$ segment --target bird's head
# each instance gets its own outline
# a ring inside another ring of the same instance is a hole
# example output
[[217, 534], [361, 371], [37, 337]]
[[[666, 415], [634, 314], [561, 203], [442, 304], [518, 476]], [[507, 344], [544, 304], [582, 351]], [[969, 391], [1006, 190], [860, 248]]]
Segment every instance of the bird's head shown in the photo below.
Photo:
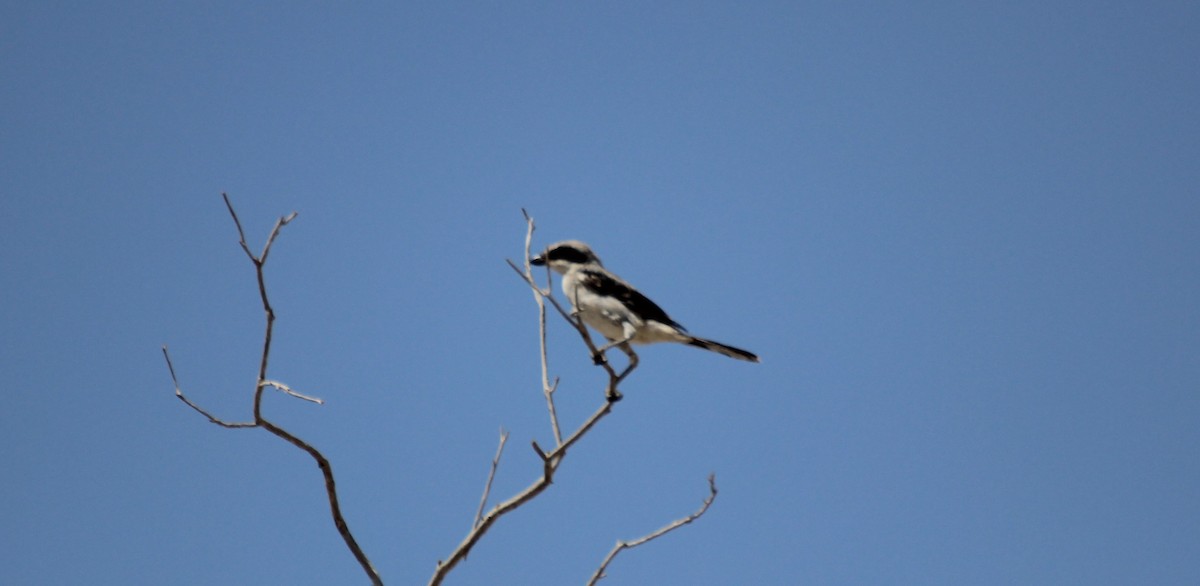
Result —
[[589, 264], [601, 265], [601, 261], [586, 243], [575, 240], [569, 240], [556, 243], [547, 247], [545, 251], [531, 259], [530, 263], [535, 266], [547, 265], [553, 270], [561, 274], [566, 273], [570, 268]]

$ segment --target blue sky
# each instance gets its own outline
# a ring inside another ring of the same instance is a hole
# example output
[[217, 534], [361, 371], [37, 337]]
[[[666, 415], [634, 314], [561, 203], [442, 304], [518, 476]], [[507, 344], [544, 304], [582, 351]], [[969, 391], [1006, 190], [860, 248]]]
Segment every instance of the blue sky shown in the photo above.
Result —
[[[267, 415], [323, 450], [335, 465], [347, 521], [388, 584], [423, 584], [469, 529], [501, 426], [513, 433], [492, 494], [504, 499], [540, 472], [529, 442], [551, 438], [538, 378], [535, 305], [503, 261], [521, 255], [524, 206], [539, 222], [536, 245], [578, 237], [695, 333], [756, 351], [764, 363], [752, 365], [683, 347], [647, 347], [616, 411], [571, 452], [549, 492], [496, 526], [447, 584], [583, 584], [617, 538], [635, 538], [697, 508], [713, 471], [722, 493], [700, 522], [616, 559], [604, 584], [1188, 584], [1200, 582], [1200, 271], [1200, 36], [1194, 3], [616, 3], [122, 3], [116, 6], [6, 3], [0, 10], [0, 438], [5, 446], [0, 488], [2, 584], [364, 584], [330, 522], [318, 471], [308, 457], [261, 430], [220, 430], [175, 400], [159, 346], [169, 344], [184, 390], [223, 418], [247, 420], [263, 325], [253, 275], [219, 194], [229, 192], [256, 250], [279, 215], [300, 212], [279, 238], [266, 272], [278, 319], [270, 376], [328, 401], [323, 407], [268, 395]], [[551, 322], [551, 370], [564, 379], [558, 401], [564, 427], [576, 424], [600, 404], [602, 379], [563, 323]]]

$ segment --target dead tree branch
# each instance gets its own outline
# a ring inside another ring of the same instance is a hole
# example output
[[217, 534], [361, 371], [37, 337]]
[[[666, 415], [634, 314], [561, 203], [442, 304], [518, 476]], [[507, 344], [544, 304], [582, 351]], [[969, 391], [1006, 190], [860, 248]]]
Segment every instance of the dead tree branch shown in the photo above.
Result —
[[564, 444], [549, 452], [545, 452], [534, 442], [534, 447], [543, 461], [543, 474], [524, 490], [496, 506], [482, 517], [477, 524], [445, 561], [439, 561], [429, 586], [439, 586], [450, 571], [467, 556], [474, 546], [499, 518], [519, 507], [535, 497], [552, 484], [554, 475], [562, 461], [567, 449], [602, 418], [611, 411], [612, 402], [606, 401]]
[[714, 501], [718, 492], [715, 483], [715, 475], [710, 474], [708, 478], [709, 488], [709, 493], [698, 510], [686, 517], [677, 520], [651, 533], [631, 541], [619, 541], [604, 559], [587, 583], [587, 586], [593, 586], [606, 576], [605, 571], [620, 551], [638, 546], [658, 538], [678, 528], [691, 523], [703, 515]]
[[306, 452], [315, 460], [323, 475], [334, 524], [350, 551], [375, 585], [382, 585], [382, 580], [356, 541], [343, 517], [338, 500], [335, 479], [330, 462], [313, 446], [263, 417], [261, 410], [263, 390], [269, 386], [293, 397], [320, 404], [323, 400], [299, 393], [284, 383], [266, 378], [267, 374], [275, 314], [268, 297], [264, 273], [265, 264], [271, 248], [282, 228], [297, 216], [296, 212], [279, 218], [270, 233], [260, 254], [255, 255], [248, 246], [242, 225], [227, 195], [221, 194], [238, 231], [239, 244], [255, 267], [259, 294], [265, 314], [265, 332], [256, 385], [253, 396], [253, 422], [227, 422], [216, 417], [186, 397], [182, 391], [166, 346], [163, 351], [178, 398], [213, 423], [228, 428], [243, 428], [260, 427], [277, 436]]
[[[598, 350], [580, 317], [565, 310], [552, 294], [549, 271], [545, 290], [539, 287], [534, 278], [529, 260], [534, 221], [525, 213], [527, 224], [524, 271], [510, 260], [508, 264], [532, 288], [539, 313], [539, 336], [542, 390], [547, 403], [554, 443], [553, 449], [546, 451], [535, 441], [531, 444], [542, 463], [542, 474], [523, 490], [484, 513], [509, 433], [502, 429], [498, 446], [471, 529], [463, 540], [445, 561], [439, 561], [429, 585], [438, 586], [458, 563], [466, 559], [471, 550], [497, 520], [533, 499], [549, 487], [568, 450], [612, 410], [613, 404], [622, 398], [618, 385], [636, 367], [636, 357], [630, 353], [631, 365], [618, 374]], [[253, 421], [237, 422], [220, 419], [190, 399], [183, 393], [167, 347], [162, 348], [177, 398], [214, 424], [227, 428], [245, 428], [260, 427], [309, 454], [322, 472], [334, 524], [345, 543], [373, 584], [381, 586], [382, 580], [353, 536], [340, 509], [332, 465], [318, 449], [262, 416], [262, 392], [269, 387], [295, 398], [323, 405], [322, 399], [300, 393], [283, 382], [267, 378], [275, 315], [268, 296], [264, 273], [267, 257], [282, 228], [296, 217], [296, 212], [279, 218], [258, 255], [248, 247], [242, 225], [227, 195], [223, 194], [224, 201], [238, 232], [240, 246], [255, 267], [258, 289], [265, 316], [265, 328], [257, 379], [253, 395]], [[604, 403], [564, 440], [555, 407], [554, 398], [560, 379], [550, 380], [546, 338], [546, 301], [578, 332], [591, 354], [608, 375]], [[655, 532], [631, 542], [620, 541], [603, 561], [588, 584], [593, 584], [604, 577], [604, 571], [621, 550], [638, 546], [691, 522], [703, 515], [716, 497], [715, 478], [709, 476], [710, 494], [698, 511]]]
[[446, 560], [439, 561], [429, 586], [438, 586], [455, 566], [464, 559], [497, 520], [536, 497], [550, 485], [568, 450], [612, 410], [613, 404], [622, 397], [617, 387], [622, 377], [605, 361], [601, 363], [609, 378], [605, 392], [605, 401], [598, 409], [564, 440], [561, 433], [554, 403], [554, 394], [558, 386], [558, 378], [550, 383], [546, 346], [545, 302], [549, 301], [564, 319], [576, 329], [593, 356], [597, 354], [597, 349], [582, 321], [568, 314], [552, 295], [548, 276], [546, 289], [540, 288], [535, 281], [529, 261], [532, 236], [535, 226], [533, 219], [526, 212], [527, 230], [525, 244], [524, 271], [509, 259], [505, 262], [532, 288], [539, 311], [539, 334], [543, 391], [547, 404], [556, 446], [547, 452], [534, 440], [532, 447], [542, 462], [542, 475], [523, 490], [493, 508], [481, 517], [477, 515], [473, 528]]

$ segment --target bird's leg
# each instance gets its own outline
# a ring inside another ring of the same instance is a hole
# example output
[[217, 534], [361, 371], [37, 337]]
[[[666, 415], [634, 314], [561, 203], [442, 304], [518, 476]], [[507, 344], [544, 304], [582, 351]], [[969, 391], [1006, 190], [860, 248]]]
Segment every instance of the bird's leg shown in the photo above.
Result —
[[[606, 360], [604, 353], [609, 349], [615, 346], [627, 345], [633, 339], [636, 334], [636, 329], [633, 324], [626, 322], [623, 325], [623, 331], [624, 337], [618, 340], [614, 340], [610, 338], [608, 343], [597, 349], [593, 356], [594, 364], [598, 365], [603, 364]], [[629, 349], [626, 353], [632, 352]]]
[[629, 366], [625, 366], [625, 370], [620, 371], [620, 375], [617, 375], [617, 383], [622, 382], [637, 366], [637, 354], [634, 350], [634, 348], [626, 343], [622, 343], [624, 344], [617, 347], [629, 358]]
[[618, 389], [620, 382], [634, 370], [638, 364], [638, 357], [629, 344], [623, 343], [617, 347], [629, 357], [629, 364], [616, 378], [611, 380], [611, 384], [606, 390], [606, 397], [609, 402], [612, 403], [622, 400], [623, 396]]

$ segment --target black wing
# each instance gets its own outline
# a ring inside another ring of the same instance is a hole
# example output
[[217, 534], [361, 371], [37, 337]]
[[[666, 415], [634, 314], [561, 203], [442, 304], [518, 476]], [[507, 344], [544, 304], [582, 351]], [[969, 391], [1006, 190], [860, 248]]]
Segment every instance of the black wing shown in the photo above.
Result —
[[648, 298], [623, 281], [605, 272], [589, 269], [582, 269], [581, 285], [598, 294], [615, 298], [637, 315], [677, 328], [682, 331], [687, 331], [684, 327], [670, 318], [664, 310]]

